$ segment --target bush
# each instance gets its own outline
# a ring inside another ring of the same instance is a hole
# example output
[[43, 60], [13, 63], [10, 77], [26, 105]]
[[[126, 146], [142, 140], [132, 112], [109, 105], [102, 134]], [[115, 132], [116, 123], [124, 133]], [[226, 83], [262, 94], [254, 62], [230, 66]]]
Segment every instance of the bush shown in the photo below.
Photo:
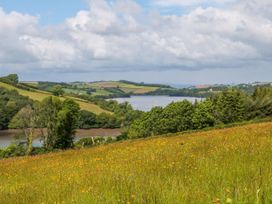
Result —
[[4, 149], [0, 149], [0, 159], [12, 157], [23, 156], [27, 155], [26, 154], [26, 147], [25, 145], [21, 143], [22, 144], [12, 144], [8, 146], [8, 147]]
[[94, 139], [92, 138], [83, 138], [81, 139], [75, 143], [75, 146], [78, 147], [90, 147], [94, 145]]

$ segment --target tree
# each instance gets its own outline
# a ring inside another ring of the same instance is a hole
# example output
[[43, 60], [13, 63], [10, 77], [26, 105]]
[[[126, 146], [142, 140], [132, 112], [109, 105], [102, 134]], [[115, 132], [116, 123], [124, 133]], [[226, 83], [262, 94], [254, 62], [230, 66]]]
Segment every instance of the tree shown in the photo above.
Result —
[[37, 116], [35, 112], [35, 109], [29, 105], [23, 108], [14, 116], [9, 125], [9, 129], [10, 128], [18, 129], [17, 128], [23, 129], [25, 137], [27, 140], [27, 155], [31, 154], [33, 147], [32, 143], [33, 143], [34, 132], [35, 130], [37, 120]]
[[[57, 126], [58, 122], [58, 113], [61, 111], [62, 107], [62, 103], [58, 98], [54, 97], [46, 97], [40, 104], [38, 108], [39, 119], [38, 120], [39, 125], [42, 135], [43, 144], [46, 149], [53, 149], [55, 145], [58, 132]], [[46, 131], [43, 129], [45, 127]]]
[[268, 116], [272, 116], [272, 88], [270, 87], [257, 87], [254, 92], [247, 104], [247, 115], [248, 119], [259, 118], [267, 117]]
[[228, 89], [217, 95], [211, 98], [215, 108], [214, 110], [214, 114], [217, 119], [226, 124], [229, 123], [239, 122], [245, 119], [246, 115], [246, 95], [242, 92], [240, 90], [234, 89]]
[[1, 80], [2, 82], [14, 85], [18, 84], [19, 80], [19, 78], [17, 74], [10, 74], [10, 75], [3, 77], [0, 78], [0, 82]]
[[75, 131], [78, 126], [79, 110], [80, 110], [79, 106], [76, 102], [71, 99], [66, 99], [65, 101], [61, 102], [58, 98], [54, 97], [48, 97], [43, 100], [40, 105], [38, 109], [39, 119], [38, 119], [40, 127], [44, 127], [48, 131], [41, 130], [43, 136], [44, 146], [47, 149], [65, 149], [69, 148], [73, 146], [73, 142]]
[[207, 127], [211, 127], [215, 125], [216, 120], [213, 114], [214, 109], [213, 104], [211, 100], [208, 99], [202, 102], [199, 102], [195, 104], [195, 109], [192, 118], [193, 125], [194, 129], [202, 129]]
[[20, 96], [18, 92], [15, 90], [8, 90], [0, 87], [0, 130], [3, 129], [7, 129], [10, 122], [13, 117], [17, 114], [19, 110], [28, 105], [30, 105], [33, 103], [32, 102], [28, 97]]
[[61, 85], [56, 85], [55, 87], [54, 85], [52, 92], [54, 96], [63, 96], [64, 94], [64, 92]]
[[59, 112], [57, 116], [57, 122], [56, 126], [57, 130], [57, 135], [56, 140], [54, 146], [54, 148], [63, 149], [71, 148], [73, 146], [73, 142], [75, 134], [75, 131], [78, 125], [79, 113], [80, 108], [78, 104], [72, 100], [71, 99], [67, 99], [62, 103], [62, 108]]
[[163, 116], [161, 124], [162, 131], [159, 133], [172, 133], [184, 131], [190, 129], [192, 129], [192, 117], [194, 110], [193, 104], [190, 102], [186, 100], [180, 102], [172, 103], [165, 108], [163, 112]]
[[82, 129], [89, 129], [97, 126], [96, 118], [96, 114], [93, 113], [85, 110], [81, 110], [79, 114], [79, 118], [78, 127]]

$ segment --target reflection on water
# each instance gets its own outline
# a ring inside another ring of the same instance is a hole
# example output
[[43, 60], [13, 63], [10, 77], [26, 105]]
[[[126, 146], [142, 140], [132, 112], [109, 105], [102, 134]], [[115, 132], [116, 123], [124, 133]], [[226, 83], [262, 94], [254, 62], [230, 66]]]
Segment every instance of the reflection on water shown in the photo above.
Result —
[[178, 97], [160, 96], [132, 96], [129, 98], [118, 98], [112, 99], [118, 101], [119, 103], [128, 102], [131, 104], [134, 109], [144, 111], [148, 111], [157, 106], [165, 107], [166, 106], [172, 102], [187, 100], [194, 103], [197, 99], [199, 101], [203, 99], [192, 97]]

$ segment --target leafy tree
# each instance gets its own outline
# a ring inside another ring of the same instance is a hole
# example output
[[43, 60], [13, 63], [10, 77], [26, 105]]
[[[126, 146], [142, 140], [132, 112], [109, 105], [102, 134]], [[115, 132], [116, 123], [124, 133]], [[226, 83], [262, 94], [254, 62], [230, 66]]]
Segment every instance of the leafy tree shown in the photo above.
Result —
[[[43, 127], [39, 130], [41, 130], [44, 147], [47, 149], [53, 149], [55, 145], [58, 132], [57, 126], [58, 124], [58, 113], [61, 111], [62, 107], [62, 103], [58, 98], [54, 97], [46, 97], [40, 104], [38, 108], [39, 120], [38, 119], [39, 127]], [[44, 129], [42, 128], [46, 128], [46, 132]]]
[[63, 103], [62, 105], [62, 109], [58, 112], [57, 117], [57, 122], [56, 127], [57, 131], [56, 140], [54, 146], [54, 148], [63, 149], [71, 148], [73, 146], [73, 142], [75, 134], [75, 131], [78, 125], [79, 112], [80, 108], [78, 104], [74, 101], [70, 99], [66, 99]]
[[194, 110], [192, 103], [186, 100], [180, 102], [172, 103], [166, 107], [163, 111], [163, 116], [161, 124], [162, 124], [162, 131], [159, 133], [173, 133], [187, 130], [192, 128], [192, 117]]
[[52, 92], [54, 96], [63, 96], [64, 94], [64, 92], [61, 85], [56, 85], [55, 87], [54, 85]]
[[219, 94], [215, 95], [217, 96], [212, 97], [212, 101], [214, 105], [215, 109], [214, 113], [215, 117], [225, 124], [230, 123], [239, 122], [245, 119], [246, 115], [246, 95], [242, 92], [240, 90], [234, 89], [228, 89]]
[[102, 113], [97, 116], [97, 123], [99, 127], [104, 128], [119, 128], [121, 124], [121, 121], [115, 116], [110, 114], [104, 113]]
[[0, 88], [0, 130], [3, 129], [7, 129], [10, 122], [13, 117], [17, 114], [19, 110], [26, 106], [30, 104], [32, 104], [32, 102], [28, 97], [20, 96], [16, 90], [9, 90], [2, 88]]
[[19, 80], [19, 78], [17, 74], [10, 74], [10, 75], [3, 77], [0, 78], [0, 81], [6, 83], [14, 85], [18, 84]]
[[97, 127], [96, 116], [97, 115], [93, 113], [85, 110], [81, 110], [79, 114], [79, 118], [78, 127], [82, 129], [89, 129], [95, 127]]
[[200, 129], [208, 127], [211, 127], [215, 125], [216, 120], [213, 114], [214, 108], [213, 104], [211, 100], [208, 99], [202, 102], [196, 103], [194, 113], [192, 117], [193, 127], [196, 129]]
[[19, 128], [24, 130], [24, 134], [26, 139], [27, 139], [27, 153], [28, 155], [32, 152], [33, 148], [33, 144], [32, 146], [34, 134], [35, 128], [37, 124], [37, 117], [38, 117], [35, 112], [35, 109], [29, 105], [20, 110], [13, 118], [9, 125], [9, 128], [13, 128], [15, 129]]

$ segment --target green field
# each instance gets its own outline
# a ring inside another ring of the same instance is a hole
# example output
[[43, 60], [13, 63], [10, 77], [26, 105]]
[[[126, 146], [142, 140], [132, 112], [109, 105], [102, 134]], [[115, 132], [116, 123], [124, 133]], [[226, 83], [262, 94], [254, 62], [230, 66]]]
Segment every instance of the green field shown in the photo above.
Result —
[[105, 88], [118, 88], [126, 93], [142, 94], [157, 90], [159, 88], [157, 87], [139, 86], [137, 85], [129, 84], [121, 82], [111, 81], [106, 81], [104, 82], [98, 82], [90, 83], [90, 86], [93, 88], [100, 88], [98, 89]]
[[[9, 90], [17, 90], [20, 95], [27, 96], [31, 99], [38, 101], [40, 101], [49, 96], [52, 96], [52, 94], [48, 92], [37, 90], [30, 91], [17, 88], [11, 85], [0, 82], [0, 87], [3, 87]], [[60, 97], [61, 100], [63, 100], [66, 98], [71, 98], [78, 102], [81, 108], [88, 111], [92, 112], [96, 114], [101, 114], [99, 113], [105, 112], [110, 113], [107, 111], [102, 109], [98, 106], [94, 104], [88, 102], [81, 99], [69, 97]]]
[[32, 157], [8, 159], [0, 161], [0, 203], [10, 204], [17, 203], [105, 203], [111, 204], [120, 203], [157, 203], [170, 204], [197, 203], [271, 203], [272, 187], [271, 183], [272, 177], [272, 123], [262, 123], [245, 126], [187, 134], [179, 134], [170, 137], [156, 137], [147, 139], [135, 140], [111, 144], [88, 149], [72, 150], [64, 152]]

